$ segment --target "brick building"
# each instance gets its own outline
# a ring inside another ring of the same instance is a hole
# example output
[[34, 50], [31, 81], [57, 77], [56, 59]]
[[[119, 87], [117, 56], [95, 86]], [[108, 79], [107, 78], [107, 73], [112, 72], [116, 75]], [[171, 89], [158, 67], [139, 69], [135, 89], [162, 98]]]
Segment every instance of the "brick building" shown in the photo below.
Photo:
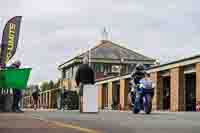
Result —
[[[75, 83], [75, 74], [78, 67], [81, 63], [83, 57], [90, 54], [90, 62], [91, 66], [95, 72], [95, 76], [97, 81], [101, 79], [107, 79], [117, 77], [121, 75], [126, 75], [132, 72], [136, 64], [140, 63], [144, 64], [147, 68], [154, 64], [155, 60], [151, 58], [145, 56], [112, 42], [107, 40], [102, 40], [97, 46], [91, 49], [90, 50], [80, 54], [62, 64], [58, 66], [58, 70], [60, 71], [61, 75], [61, 81], [59, 87], [59, 88], [55, 88], [54, 90], [49, 90], [41, 93], [40, 102], [40, 106], [44, 107], [45, 108], [55, 108], [56, 106], [56, 101], [57, 97], [56, 95], [60, 88], [67, 88], [65, 89], [74, 90], [79, 90], [79, 88], [75, 88], [76, 84]], [[24, 99], [24, 106], [26, 107], [30, 107], [33, 102], [30, 96], [26, 96]], [[120, 92], [116, 89], [118, 91], [113, 91], [113, 96], [117, 96], [117, 100], [119, 103], [119, 96]], [[115, 82], [112, 86], [116, 87], [114, 88], [119, 88], [120, 85], [119, 82]], [[103, 95], [106, 96], [108, 95]]]
[[[152, 67], [147, 70], [151, 73], [151, 77], [155, 83], [155, 95], [153, 101], [153, 110], [160, 110], [181, 111], [194, 111], [199, 107], [195, 105], [200, 102], [200, 55], [191, 57], [161, 65]], [[111, 104], [112, 106], [114, 97], [116, 97], [115, 93], [116, 89], [119, 89], [119, 104], [122, 109], [128, 109], [128, 84], [130, 80], [130, 75], [124, 75], [126, 76], [121, 76], [113, 78], [105, 79], [100, 79], [97, 83], [99, 86], [99, 108], [103, 109], [107, 108], [111, 109]], [[118, 88], [114, 87], [117, 81], [121, 86]]]
[[[200, 107], [195, 105], [200, 104], [200, 55], [195, 56], [172, 62], [152, 67], [147, 70], [151, 75], [151, 77], [155, 83], [155, 95], [153, 101], [153, 110], [169, 110], [174, 112], [177, 111], [194, 111]], [[97, 79], [96, 83], [98, 86], [98, 107], [101, 109], [112, 109], [112, 105], [116, 96], [120, 108], [118, 109], [124, 110], [128, 110], [128, 84], [130, 80], [130, 74], [126, 74], [128, 75], [108, 77]], [[49, 108], [55, 108], [54, 104], [56, 100], [56, 96], [53, 96], [57, 90], [50, 90], [41, 94], [42, 103]], [[25, 97], [25, 104], [30, 104], [30, 97]]]
[[140, 54], [107, 40], [102, 40], [97, 46], [91, 49], [91, 50], [81, 54], [69, 60], [62, 64], [58, 67], [61, 73], [62, 85], [60, 86], [65, 86], [66, 89], [74, 89], [75, 83], [75, 74], [78, 67], [81, 63], [82, 60], [84, 56], [89, 55], [90, 55], [90, 64], [93, 69], [95, 72], [95, 76], [97, 80], [100, 79], [110, 77], [115, 77], [121, 75], [125, 75], [131, 73], [136, 65], [136, 64], [141, 63], [145, 65], [147, 67], [149, 67], [154, 64], [155, 60], [153, 59]]

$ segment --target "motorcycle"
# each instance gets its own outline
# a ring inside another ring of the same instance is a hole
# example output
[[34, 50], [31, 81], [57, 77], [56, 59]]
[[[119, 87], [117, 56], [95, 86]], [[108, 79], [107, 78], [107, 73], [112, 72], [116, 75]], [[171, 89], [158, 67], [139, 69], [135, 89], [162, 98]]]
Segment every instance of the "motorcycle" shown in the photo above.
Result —
[[142, 110], [147, 114], [150, 114], [152, 109], [152, 99], [153, 89], [145, 89], [144, 85], [142, 84], [138, 84], [140, 85], [136, 86], [135, 90], [136, 94], [133, 108], [132, 109], [133, 113], [137, 114], [138, 113]]

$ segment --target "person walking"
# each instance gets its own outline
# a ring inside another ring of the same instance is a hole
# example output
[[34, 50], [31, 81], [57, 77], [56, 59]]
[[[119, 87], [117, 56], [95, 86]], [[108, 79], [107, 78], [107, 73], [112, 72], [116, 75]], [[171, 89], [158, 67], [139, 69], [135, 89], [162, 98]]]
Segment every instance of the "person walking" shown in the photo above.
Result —
[[148, 89], [152, 91], [151, 95], [153, 99], [154, 93], [154, 84], [150, 77], [150, 74], [146, 72], [145, 75], [145, 76], [142, 80], [141, 78], [140, 85], [143, 85], [145, 89]]
[[39, 88], [36, 84], [36, 86], [34, 86], [32, 94], [33, 99], [34, 103], [34, 110], [37, 110], [38, 101], [39, 93]]
[[83, 62], [84, 63], [80, 65], [76, 73], [75, 79], [76, 81], [77, 86], [80, 86], [79, 97], [80, 95], [80, 112], [84, 111], [83, 110], [83, 93], [84, 85], [95, 84], [95, 78], [93, 69], [88, 65], [89, 61], [88, 63], [88, 57], [86, 57], [88, 56], [84, 57]]

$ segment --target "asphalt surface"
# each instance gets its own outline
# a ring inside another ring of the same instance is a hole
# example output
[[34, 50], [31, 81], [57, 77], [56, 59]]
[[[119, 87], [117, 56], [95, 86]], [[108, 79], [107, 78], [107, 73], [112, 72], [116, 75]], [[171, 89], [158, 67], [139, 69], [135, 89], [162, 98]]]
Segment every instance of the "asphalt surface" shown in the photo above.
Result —
[[[6, 117], [4, 117], [4, 122], [8, 124], [1, 125], [2, 118], [0, 114], [0, 132], [3, 133], [7, 131], [14, 132], [10, 130], [21, 133], [28, 129], [26, 128], [32, 128], [31, 131], [38, 131], [38, 133], [48, 133], [55, 132], [60, 133], [64, 132], [75, 133], [117, 133], [200, 133], [200, 113], [195, 113], [191, 112], [185, 113], [181, 112], [177, 113], [159, 112], [152, 113], [151, 115], [146, 115], [142, 113], [137, 115], [135, 115], [130, 112], [101, 112], [97, 114], [81, 114], [78, 112], [64, 112], [60, 111], [46, 112], [39, 111], [35, 112], [29, 111], [22, 115], [20, 114], [18, 118], [16, 118], [16, 123], [21, 123], [22, 125], [19, 124], [14, 126], [8, 122], [6, 122]], [[12, 129], [12, 127], [19, 128], [16, 130]], [[24, 119], [25, 125], [22, 121], [22, 117]], [[14, 117], [9, 118], [13, 119]]]
[[39, 120], [31, 117], [30, 113], [21, 114], [11, 113], [1, 113], [0, 116], [0, 133], [57, 133], [55, 132], [62, 133], [83, 133], [83, 132], [76, 129], [76, 130], [72, 128], [67, 128], [61, 125], [46, 121], [42, 120]]

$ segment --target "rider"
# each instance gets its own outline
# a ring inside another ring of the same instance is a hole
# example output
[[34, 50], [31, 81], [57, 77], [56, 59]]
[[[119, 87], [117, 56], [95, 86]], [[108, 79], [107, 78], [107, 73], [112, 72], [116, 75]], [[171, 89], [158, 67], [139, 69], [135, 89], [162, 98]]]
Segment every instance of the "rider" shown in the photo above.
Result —
[[131, 91], [129, 94], [129, 97], [130, 101], [132, 104], [133, 106], [135, 94], [135, 88], [138, 87], [136, 86], [140, 84], [140, 80], [144, 78], [145, 76], [145, 69], [143, 65], [141, 64], [137, 64], [135, 68], [135, 69], [131, 75], [132, 81], [132, 85], [133, 83]]

